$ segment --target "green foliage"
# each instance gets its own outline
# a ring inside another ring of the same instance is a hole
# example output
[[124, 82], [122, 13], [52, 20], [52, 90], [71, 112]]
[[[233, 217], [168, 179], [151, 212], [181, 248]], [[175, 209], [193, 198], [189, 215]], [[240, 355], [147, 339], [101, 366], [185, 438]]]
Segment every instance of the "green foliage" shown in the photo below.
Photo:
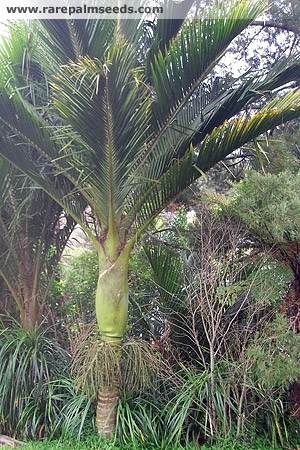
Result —
[[289, 284], [293, 278], [293, 274], [291, 269], [283, 263], [262, 252], [257, 258], [260, 262], [259, 270], [255, 270], [249, 273], [246, 281], [247, 285], [251, 287], [251, 291], [255, 299], [259, 301], [262, 297], [266, 303], [269, 303], [274, 305], [282, 300], [286, 294]]
[[165, 426], [162, 416], [162, 412], [164, 408], [163, 402], [158, 398], [144, 397], [127, 398], [124, 394], [121, 398], [117, 415], [117, 432], [118, 440], [125, 446], [130, 444], [137, 447], [149, 448], [154, 447], [165, 448], [168, 432]]
[[300, 221], [300, 176], [288, 172], [284, 172], [277, 174], [269, 174], [263, 175], [256, 172], [250, 172], [243, 181], [234, 185], [234, 196], [229, 205], [230, 209], [248, 225], [260, 238], [269, 243], [277, 243], [281, 244], [300, 239], [300, 229], [299, 225]]
[[[142, 445], [146, 448], [159, 448], [166, 449], [188, 444], [199, 438], [204, 440], [211, 435], [207, 421], [208, 405], [211, 394], [210, 388], [209, 375], [200, 369], [198, 370], [193, 367], [189, 368], [182, 366], [180, 370], [169, 373], [170, 379], [165, 379], [160, 388], [153, 389], [141, 396], [133, 397], [122, 396], [118, 412], [117, 429], [117, 438], [125, 445], [131, 443]], [[220, 409], [225, 406], [219, 398], [226, 393], [218, 390], [213, 400], [215, 405], [220, 404]], [[229, 401], [226, 406], [230, 405]]]
[[182, 271], [183, 267], [183, 263], [182, 259], [178, 253], [167, 248], [163, 245], [154, 243], [145, 248], [145, 252], [151, 265], [153, 272], [154, 281], [158, 288], [160, 295], [160, 308], [167, 310], [170, 312], [175, 311], [185, 311], [185, 304], [184, 300], [186, 295], [183, 291], [183, 276]]
[[[28, 450], [107, 450], [142, 450], [146, 448], [150, 450], [160, 450], [163, 448], [152, 445], [145, 447], [144, 445], [132, 444], [127, 445], [103, 441], [98, 438], [91, 438], [88, 440], [76, 443], [69, 441], [62, 442], [60, 441], [46, 441], [42, 443], [34, 442], [28, 443], [21, 449]], [[259, 439], [253, 440], [252, 443], [230, 440], [216, 444], [205, 444], [200, 446], [198, 445], [193, 445], [164, 447], [165, 450], [246, 450], [282, 450], [282, 448], [276, 448], [269, 443]], [[8, 450], [11, 448], [4, 445], [3, 450]]]
[[129, 274], [130, 294], [135, 298], [148, 293], [150, 296], [152, 282], [151, 281], [152, 274], [151, 267], [147, 258], [145, 254], [142, 246], [138, 246], [140, 247], [135, 248], [131, 254], [129, 260]]
[[243, 410], [247, 421], [246, 430], [255, 430], [260, 434], [265, 434], [272, 442], [274, 446], [279, 444], [284, 446], [288, 443], [294, 442], [297, 431], [297, 424], [290, 416], [288, 396], [291, 383], [299, 380], [300, 372], [298, 357], [300, 349], [300, 337], [289, 329], [288, 320], [278, 313], [272, 320], [265, 319], [260, 325], [259, 329], [249, 340], [244, 357], [235, 360], [230, 363], [235, 376], [237, 384], [241, 382], [241, 386], [245, 391], [245, 396]]
[[[92, 433], [88, 438], [87, 438], [77, 442], [72, 440], [58, 440], [38, 442], [29, 442], [22, 446], [21, 449], [28, 450], [101, 450], [151, 450], [159, 450], [163, 447], [156, 446], [151, 444], [148, 446], [131, 443], [127, 445], [120, 443], [117, 441], [112, 441], [104, 440]], [[179, 446], [164, 447], [165, 450], [199, 450], [199, 447], [195, 445], [188, 445], [183, 447]], [[2, 446], [2, 450], [10, 450], [12, 447]], [[266, 447], [264, 448], [258, 448], [255, 450], [272, 450]], [[249, 450], [243, 448], [240, 450]], [[218, 450], [218, 448], [214, 449]]]
[[127, 445], [140, 446], [146, 449], [151, 448], [169, 449], [180, 448], [183, 442], [188, 446], [189, 439], [193, 435], [186, 432], [188, 427], [184, 421], [189, 419], [189, 414], [195, 410], [191, 402], [197, 397], [187, 391], [187, 400], [182, 397], [186, 394], [182, 392], [180, 398], [174, 397], [174, 401], [169, 401], [164, 396], [162, 392], [155, 392], [151, 391], [146, 395], [131, 398], [125, 396], [121, 397], [117, 419], [117, 439], [125, 446]]
[[[175, 26], [159, 21], [156, 27], [147, 21], [139, 27], [123, 22], [100, 20], [96, 22], [41, 21], [34, 25], [34, 31], [39, 30], [39, 39], [27, 59], [43, 64], [38, 67], [45, 80], [54, 80], [49, 91], [47, 114], [42, 114], [15, 93], [21, 88], [16, 82], [13, 51], [3, 58], [6, 62], [0, 70], [1, 106], [1, 153], [37, 183], [81, 224], [99, 251], [107, 248], [100, 245], [99, 232], [101, 228], [101, 242], [105, 242], [109, 232], [117, 238], [116, 248], [135, 241], [155, 217], [179, 194], [206, 171], [229, 154], [276, 125], [299, 116], [299, 92], [295, 91], [274, 99], [251, 116], [249, 105], [265, 98], [265, 91], [271, 92], [298, 78], [299, 60], [291, 58], [262, 77], [249, 77], [216, 94], [211, 86], [212, 70], [233, 41], [268, 6], [265, 0], [216, 2], [199, 12], [199, 20], [178, 20]], [[45, 172], [26, 151], [28, 144], [51, 165], [51, 170]], [[10, 36], [7, 47], [13, 50], [15, 44], [20, 55], [20, 42]], [[92, 208], [92, 216], [88, 226], [84, 209], [87, 204]], [[146, 42], [147, 37], [148, 41], [141, 56], [141, 42]], [[107, 123], [113, 126], [108, 134]], [[6, 80], [11, 71], [10, 84]], [[187, 2], [187, 13], [192, 3]], [[98, 84], [106, 87], [98, 90]], [[29, 28], [28, 37], [33, 34]]]
[[[266, 251], [252, 255], [251, 241], [243, 226], [231, 218], [218, 215], [206, 210], [193, 231], [193, 264], [187, 268], [166, 245], [147, 250], [158, 284], [163, 288], [158, 303], [171, 332], [162, 351], [164, 356], [169, 356], [174, 373], [163, 382], [166, 395], [164, 402], [165, 408], [152, 398], [150, 423], [156, 423], [155, 430], [168, 428], [170, 441], [164, 437], [166, 443], [182, 442], [197, 433], [203, 436], [227, 436], [232, 433], [240, 436], [252, 430], [267, 430], [274, 443], [278, 441], [282, 444], [292, 439], [293, 431], [287, 429], [288, 408], [286, 402], [287, 389], [290, 383], [298, 379], [299, 371], [297, 357], [299, 346], [294, 339], [298, 339], [288, 328], [286, 320], [284, 324], [284, 332], [278, 328], [278, 333], [285, 342], [285, 347], [280, 337], [271, 354], [272, 342], [260, 352], [261, 360], [256, 363], [251, 352], [254, 345], [253, 336], [257, 337], [257, 343], [264, 342], [264, 335], [278, 303], [285, 294], [292, 274], [289, 268], [275, 260]], [[275, 382], [271, 387], [260, 381], [265, 377], [256, 378], [257, 366], [270, 371], [267, 376]], [[181, 312], [179, 327], [180, 344], [174, 341], [174, 311]], [[139, 439], [139, 426], [135, 423], [130, 426], [135, 432], [135, 439]], [[279, 357], [288, 355], [289, 359], [285, 372], [285, 360]], [[162, 416], [151, 413], [154, 411], [163, 411]], [[292, 345], [296, 351], [285, 352]], [[148, 416], [146, 404], [142, 403], [145, 407], [144, 416]], [[135, 404], [133, 404], [133, 415], [129, 418], [135, 417]], [[277, 377], [272, 377], [272, 371], [276, 371]], [[184, 370], [178, 370], [178, 362]], [[179, 301], [180, 291], [184, 297]], [[174, 352], [177, 358], [174, 365]]]
[[267, 148], [264, 147], [268, 161], [265, 165], [266, 170], [270, 173], [274, 174], [278, 174], [281, 172], [287, 171], [296, 175], [299, 169], [299, 159], [298, 161], [299, 153], [298, 147], [299, 137], [299, 131], [293, 130], [289, 128], [281, 134], [275, 139], [271, 138], [269, 144]]
[[273, 446], [267, 439], [256, 434], [251, 434], [244, 436], [241, 440], [230, 437], [225, 439], [217, 439], [215, 444], [205, 444], [201, 446], [201, 450], [209, 450], [207, 449], [216, 450], [282, 450], [282, 447]]
[[[184, 236], [184, 231], [187, 231], [189, 228], [187, 221], [187, 215], [188, 209], [184, 206], [178, 206], [174, 213], [170, 212], [169, 209], [173, 210], [172, 209], [172, 204], [171, 207], [162, 213], [158, 218], [155, 224], [155, 228], [159, 231], [162, 230], [159, 234], [159, 238], [169, 243], [184, 247], [187, 245], [187, 239], [185, 235]], [[171, 213], [171, 219], [167, 217]], [[165, 231], [164, 228], [168, 228]], [[175, 204], [174, 207], [178, 205]]]
[[288, 320], [278, 313], [273, 321], [266, 325], [262, 331], [256, 334], [247, 350], [248, 356], [252, 362], [251, 373], [257, 384], [266, 388], [280, 387], [282, 391], [293, 381], [297, 380], [300, 376], [300, 368], [298, 359], [300, 351], [300, 335], [293, 332], [289, 327]]
[[51, 329], [39, 329], [35, 331], [26, 332], [15, 323], [12, 327], [0, 330], [0, 416], [1, 432], [24, 438], [42, 439], [46, 437], [80, 437], [90, 429], [94, 429], [93, 399], [82, 392], [78, 392], [75, 388], [74, 381], [69, 375], [69, 365], [70, 355], [62, 348], [54, 337]]
[[73, 221], [64, 215], [65, 222], [64, 227], [60, 227], [62, 209], [49, 196], [1, 158], [0, 163], [0, 250], [0, 275], [5, 284], [6, 294], [9, 298], [10, 302], [14, 301], [18, 309], [18, 314], [14, 317], [20, 320], [25, 330], [39, 325], [45, 316], [47, 311], [45, 307], [48, 302], [48, 291], [55, 268], [73, 228]]
[[57, 420], [53, 431], [52, 436], [59, 436], [63, 439], [79, 439], [89, 435], [90, 432], [95, 432], [95, 420], [94, 399], [89, 396], [85, 393], [76, 389], [74, 379], [67, 377], [61, 377], [51, 383], [60, 390], [60, 395], [59, 397], [62, 402], [62, 406], [59, 419]]
[[50, 329], [39, 329], [26, 332], [17, 323], [12, 323], [10, 328], [1, 329], [0, 336], [0, 421], [3, 432], [12, 435], [32, 437], [42, 437], [51, 434], [60, 418], [60, 411], [64, 404], [63, 399], [60, 395], [61, 387], [52, 383], [57, 378], [63, 377], [66, 372], [69, 357], [66, 351], [61, 348], [54, 338]]
[[56, 289], [60, 287], [64, 298], [64, 302], [59, 308], [59, 312], [63, 315], [65, 319], [75, 317], [81, 316], [85, 322], [89, 322], [94, 316], [94, 301], [98, 277], [98, 259], [96, 253], [86, 250], [78, 250], [64, 257], [60, 265], [61, 271], [59, 285]]
[[[133, 443], [126, 445], [117, 441], [110, 442], [101, 439], [92, 433], [89, 437], [78, 442], [75, 442], [71, 440], [64, 440], [36, 442], [29, 442], [21, 448], [25, 450], [107, 450], [142, 450], [146, 449], [153, 450], [161, 450], [163, 447], [148, 443], [142, 444]], [[283, 450], [270, 445], [270, 443], [264, 439], [254, 436], [249, 436], [241, 441], [232, 439], [222, 440], [217, 441], [215, 444], [204, 444], [202, 445], [192, 444], [181, 446], [170, 446], [164, 447], [164, 450], [248, 450]], [[4, 446], [2, 450], [9, 450], [10, 447]]]
[[[266, 8], [266, 1], [219, 1], [204, 13], [205, 19], [177, 23], [178, 27], [171, 32], [158, 20], [153, 39], [143, 58], [139, 58], [141, 25], [130, 39], [125, 26], [113, 21], [42, 21], [38, 26], [44, 29], [38, 40], [38, 50], [32, 49], [36, 61], [43, 60], [43, 68], [39, 67], [44, 80], [56, 78], [48, 92], [55, 97], [47, 99], [47, 112], [19, 96], [20, 87], [13, 76], [8, 81], [7, 72], [14, 72], [14, 61], [11, 54], [4, 58], [0, 76], [1, 141], [0, 150], [3, 155], [39, 185], [82, 226], [97, 248], [103, 262], [109, 261], [109, 269], [123, 249], [126, 256], [138, 237], [168, 203], [218, 161], [265, 131], [299, 115], [299, 92], [293, 92], [272, 101], [252, 116], [243, 113], [246, 107], [251, 113], [250, 104], [298, 77], [299, 61], [293, 59], [260, 79], [248, 79], [215, 97], [207, 86], [209, 73], [235, 37]], [[213, 407], [219, 416], [223, 405], [229, 407], [219, 380], [213, 387], [212, 376], [215, 370], [209, 363], [207, 342], [210, 336], [207, 332], [206, 339], [196, 341], [200, 354], [203, 348], [203, 367], [184, 367], [184, 373], [177, 376], [177, 390], [171, 388], [167, 404], [158, 414], [156, 405], [148, 406], [148, 412], [139, 402], [132, 410], [125, 406], [127, 416], [134, 412], [134, 421], [126, 425], [126, 434], [130, 436], [142, 428], [140, 439], [146, 434], [153, 443], [152, 423], [164, 423], [169, 434], [163, 441], [177, 444], [191, 434], [192, 424], [198, 424], [208, 435], [206, 421]], [[48, 369], [44, 380], [45, 357], [50, 353], [55, 362], [59, 357], [53, 347], [36, 352], [34, 343], [27, 344], [26, 338], [13, 339], [13, 334], [5, 333], [13, 340], [12, 346], [3, 342], [3, 365], [9, 375], [2, 374], [4, 388], [0, 398], [4, 405], [10, 402], [2, 419], [6, 422], [12, 408], [18, 410], [25, 398], [28, 406], [15, 425], [23, 426], [33, 434], [53, 431], [52, 419], [41, 417], [39, 405], [45, 403], [42, 412], [47, 411], [42, 389], [48, 386], [61, 388], [64, 383], [52, 383]], [[60, 408], [71, 428], [78, 427], [79, 435], [99, 384], [111, 384], [112, 378], [120, 369], [117, 356], [111, 348], [100, 344], [97, 336], [92, 345], [84, 346], [75, 362], [80, 367], [82, 383], [89, 395], [78, 396], [71, 402], [67, 398], [72, 389], [51, 396], [54, 411], [66, 395], [65, 407]], [[55, 301], [65, 288], [71, 297], [60, 309], [69, 316], [84, 312], [86, 321], [92, 315], [97, 265], [85, 256], [70, 269], [60, 287], [59, 280], [54, 288]], [[143, 373], [142, 379], [145, 386], [147, 360], [140, 344], [127, 348], [128, 362], [134, 361], [127, 371], [133, 376], [134, 368]], [[236, 286], [227, 288], [226, 271], [222, 260], [223, 290], [217, 288], [207, 300], [209, 304], [217, 298], [216, 305], [221, 305], [220, 318], [228, 295], [239, 296]], [[12, 381], [17, 370], [17, 379], [22, 368], [18, 388], [26, 387], [33, 374], [34, 380], [20, 398], [16, 394], [12, 403], [8, 393], [14, 388]], [[203, 331], [197, 322], [193, 338], [203, 337]], [[209, 275], [213, 276], [218, 265], [215, 257]], [[37, 154], [42, 157], [43, 164], [32, 156]], [[91, 214], [85, 214], [87, 204], [91, 207]], [[88, 381], [89, 368], [95, 378]], [[52, 170], [44, 170], [48, 162]], [[80, 272], [87, 262], [86, 272]], [[117, 317], [117, 307], [111, 316]], [[216, 334], [214, 343], [221, 337]], [[101, 300], [98, 307], [101, 316]], [[27, 366], [31, 372], [27, 378]], [[9, 42], [13, 49], [14, 39]]]
[[[266, 449], [271, 447], [268, 437], [272, 442], [273, 450], [279, 443], [284, 446], [286, 442], [295, 442], [295, 426], [288, 431], [286, 417], [287, 411], [279, 392], [264, 389], [258, 384], [251, 385], [250, 379], [247, 380], [247, 404], [242, 413], [246, 415], [247, 425], [240, 440], [235, 437], [236, 431], [234, 422], [240, 413], [239, 408], [241, 398], [235, 390], [240, 391], [242, 387], [235, 375], [231, 377], [226, 370], [217, 368], [215, 372], [215, 390], [211, 392], [210, 376], [193, 368], [189, 369], [185, 368], [180, 373], [172, 374], [173, 380], [169, 380], [169, 388], [160, 390], [152, 391], [145, 395], [136, 397], [122, 397], [118, 411], [117, 424], [117, 439], [124, 447], [129, 446], [156, 449], [188, 448], [191, 443], [200, 440], [202, 443], [209, 440], [210, 444], [203, 445], [203, 449], [210, 448], [223, 450]], [[209, 428], [208, 416], [212, 413], [208, 405], [213, 405], [219, 429], [213, 437]], [[255, 438], [250, 434], [255, 432]]]

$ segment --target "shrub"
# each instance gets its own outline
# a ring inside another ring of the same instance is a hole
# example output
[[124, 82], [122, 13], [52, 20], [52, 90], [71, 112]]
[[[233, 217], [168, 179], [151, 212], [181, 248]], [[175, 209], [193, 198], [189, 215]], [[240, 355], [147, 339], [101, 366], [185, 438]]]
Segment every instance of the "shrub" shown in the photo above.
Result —
[[0, 331], [0, 420], [2, 432], [14, 436], [41, 438], [51, 434], [60, 418], [60, 412], [63, 405], [63, 400], [60, 395], [61, 387], [52, 383], [54, 379], [61, 377], [66, 373], [69, 360], [69, 356], [65, 350], [60, 347], [53, 337], [51, 328], [40, 328], [36, 330], [26, 331], [13, 321], [8, 329], [3, 327]]

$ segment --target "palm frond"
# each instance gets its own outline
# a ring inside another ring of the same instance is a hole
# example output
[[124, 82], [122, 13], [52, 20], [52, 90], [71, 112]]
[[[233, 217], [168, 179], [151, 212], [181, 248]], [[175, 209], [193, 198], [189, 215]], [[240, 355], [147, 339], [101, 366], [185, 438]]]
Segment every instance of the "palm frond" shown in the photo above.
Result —
[[1, 85], [5, 86], [6, 91], [11, 94], [17, 90], [19, 91], [21, 96], [32, 105], [45, 106], [48, 101], [48, 90], [46, 73], [42, 70], [41, 61], [38, 52], [38, 40], [36, 32], [36, 24], [33, 20], [29, 27], [25, 21], [14, 22], [9, 25], [9, 35], [2, 38], [2, 44], [0, 47], [0, 73]]
[[195, 146], [201, 143], [204, 137], [212, 131], [216, 127], [220, 126], [234, 116], [250, 105], [272, 95], [272, 90], [289, 83], [297, 78], [299, 71], [299, 58], [293, 59], [282, 62], [262, 78], [256, 77], [246, 80], [236, 87], [228, 89], [220, 93], [217, 97], [212, 99], [209, 89], [206, 82], [200, 85], [197, 92], [169, 125], [159, 133], [155, 135], [154, 139], [146, 149], [143, 156], [146, 163], [142, 172], [145, 179], [158, 179], [161, 175], [169, 166], [174, 158], [181, 158], [190, 142]]
[[70, 184], [69, 180], [62, 176], [58, 177], [51, 173], [51, 168], [49, 173], [41, 171], [41, 167], [42, 163], [36, 165], [29, 152], [24, 152], [24, 147], [17, 145], [9, 140], [0, 135], [0, 151], [3, 156], [38, 185], [69, 214], [72, 216], [76, 223], [79, 223], [92, 238], [91, 231], [87, 226], [85, 222], [84, 213], [87, 203], [75, 186]]
[[224, 53], [231, 41], [244, 29], [265, 9], [267, 3], [250, 0], [242, 1], [226, 1], [221, 4], [217, 2], [215, 6], [203, 12], [203, 17], [186, 23], [178, 34], [170, 44], [166, 53], [161, 51], [156, 55], [152, 68], [152, 77], [156, 100], [153, 105], [154, 121], [153, 128], [158, 129], [173, 120], [176, 115], [184, 106], [188, 99]]
[[[0, 163], [0, 190], [1, 194], [0, 207], [0, 274], [5, 283], [9, 296], [14, 300], [22, 319], [27, 302], [37, 302], [37, 309], [40, 313], [38, 320], [42, 317], [50, 283], [56, 265], [74, 227], [74, 220], [64, 211], [62, 207], [47, 195], [44, 191], [5, 160], [1, 158]], [[61, 226], [62, 215], [65, 223]]]
[[116, 20], [112, 19], [99, 20], [91, 19], [64, 20], [60, 19], [52, 20], [46, 19], [39, 23], [41, 28], [42, 38], [46, 46], [44, 54], [45, 58], [53, 63], [56, 70], [60, 64], [65, 64], [69, 61], [76, 61], [83, 56], [88, 55], [92, 58], [102, 59], [106, 52], [109, 46], [115, 30]]
[[[103, 240], [111, 223], [125, 240], [130, 227], [139, 235], [159, 212], [175, 197], [206, 170], [246, 142], [282, 122], [299, 116], [299, 94], [295, 93], [273, 102], [256, 114], [243, 116], [241, 112], [254, 101], [256, 109], [262, 100], [271, 96], [273, 91], [298, 77], [299, 59], [282, 62], [266, 76], [243, 81], [214, 97], [210, 94], [208, 74], [232, 41], [266, 6], [265, 1], [251, 0], [228, 0], [207, 9], [201, 19], [185, 22], [159, 21], [153, 25], [153, 46], [148, 58], [151, 63], [151, 81], [145, 77], [144, 59], [138, 56], [143, 44], [139, 39], [141, 28], [135, 32], [136, 22], [130, 28], [133, 34], [129, 42], [121, 35], [124, 24], [117, 29], [115, 21], [45, 21], [40, 26], [47, 30], [44, 39], [40, 33], [38, 45], [53, 58], [57, 55], [57, 61], [50, 67], [46, 63], [47, 75], [57, 72], [48, 91], [51, 96], [49, 108], [42, 105], [35, 107], [22, 97], [17, 80], [7, 85], [10, 70], [14, 73], [12, 57], [1, 79], [0, 110], [1, 134], [0, 153], [42, 187], [67, 212], [86, 229], [95, 244], [100, 244], [84, 222], [84, 208], [88, 204], [100, 223]], [[188, 8], [191, 2], [186, 2], [183, 8]]]
[[72, 163], [62, 154], [66, 141], [61, 142], [53, 130], [53, 126], [39, 116], [34, 108], [28, 104], [16, 93], [9, 96], [3, 88], [0, 93], [0, 104], [1, 108], [0, 119], [3, 131], [0, 140], [1, 152], [3, 156], [37, 183], [73, 217], [76, 222], [86, 228], [83, 219], [83, 205], [89, 203], [92, 207], [95, 203], [86, 188], [86, 179], [90, 172], [89, 167], [76, 158], [76, 149]]
[[135, 52], [128, 49], [123, 40], [119, 40], [117, 45], [113, 46], [105, 62], [100, 62], [86, 58], [82, 59], [79, 63], [68, 66], [60, 77], [56, 78], [54, 87], [55, 93], [55, 104], [62, 115], [72, 127], [85, 151], [85, 163], [91, 166], [89, 181], [93, 187], [93, 195], [98, 201], [104, 224], [108, 224], [109, 210], [119, 211], [129, 188], [126, 184], [128, 174], [136, 162], [137, 156], [143, 151], [147, 134], [150, 97], [139, 72], [135, 70], [136, 57]]
[[300, 109], [300, 90], [295, 90], [278, 99], [278, 98], [270, 102], [258, 112], [253, 115], [248, 115], [244, 118], [233, 119], [216, 128], [209, 134], [205, 138], [198, 148], [199, 152], [197, 158], [196, 165], [201, 171], [205, 171], [218, 161], [219, 161], [236, 149], [241, 147], [246, 143], [254, 139], [263, 133], [289, 120], [299, 117]]
[[151, 244], [143, 247], [153, 271], [155, 281], [158, 287], [160, 293], [161, 305], [166, 311], [175, 311], [182, 314], [185, 310], [184, 301], [186, 295], [183, 289], [182, 262], [179, 256], [166, 249], [160, 244]]
[[[200, 99], [197, 104], [197, 99], [191, 101], [191, 108], [194, 116], [190, 119], [178, 118], [178, 123], [183, 122], [182, 127], [188, 128], [190, 131], [197, 130], [193, 138], [193, 143], [195, 146], [200, 143], [204, 136], [209, 133], [216, 127], [222, 125], [223, 122], [233, 117], [249, 105], [264, 98], [270, 97], [273, 91], [297, 79], [299, 73], [300, 65], [299, 57], [281, 61], [275, 66], [270, 71], [265, 77], [247, 79], [238, 86], [227, 90], [211, 102], [209, 98], [204, 102]], [[186, 114], [186, 110], [182, 110], [182, 115]]]
[[9, 188], [10, 182], [9, 184], [10, 175], [14, 172], [14, 168], [13, 167], [9, 162], [2, 158], [0, 158], [0, 209], [4, 205], [7, 198], [8, 190], [9, 192]]
[[150, 21], [145, 23], [144, 25], [146, 33], [150, 33], [150, 43], [146, 47], [147, 53], [146, 64], [146, 68], [145, 68], [147, 76], [151, 77], [151, 65], [154, 60], [154, 56], [160, 51], [164, 52], [169, 46], [170, 42], [179, 32], [195, 0], [187, 0], [179, 3], [166, 0], [161, 4], [164, 12], [164, 16], [169, 18], [165, 19], [158, 17], [156, 21]]
[[[275, 99], [255, 114], [240, 118], [233, 119], [216, 128], [209, 134], [205, 138], [195, 151], [191, 147], [185, 152], [183, 157], [164, 162], [162, 157], [159, 161], [163, 168], [161, 177], [155, 178], [146, 177], [140, 179], [140, 186], [138, 185], [139, 179], [136, 180], [137, 186], [129, 198], [128, 207], [124, 221], [124, 226], [129, 227], [134, 221], [138, 230], [143, 230], [160, 211], [173, 199], [212, 166], [223, 159], [235, 150], [272, 128], [294, 118], [299, 117], [300, 109], [300, 91], [296, 90], [287, 94], [281, 98]], [[152, 161], [152, 165], [146, 166], [150, 173], [155, 173], [151, 170], [156, 170], [155, 161]]]
[[123, 224], [124, 228], [127, 229], [133, 224], [138, 236], [142, 233], [156, 216], [181, 192], [196, 179], [198, 174], [193, 165], [195, 159], [193, 147], [190, 147], [182, 159], [174, 159], [168, 170], [166, 170], [159, 180], [150, 179], [142, 180], [140, 185], [136, 189], [132, 191], [129, 197], [127, 207]]

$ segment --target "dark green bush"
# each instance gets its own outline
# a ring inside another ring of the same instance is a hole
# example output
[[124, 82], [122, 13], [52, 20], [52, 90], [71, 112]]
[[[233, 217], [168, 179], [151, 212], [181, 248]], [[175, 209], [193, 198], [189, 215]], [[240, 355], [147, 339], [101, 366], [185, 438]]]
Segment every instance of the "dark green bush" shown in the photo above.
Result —
[[61, 396], [61, 386], [52, 383], [55, 379], [66, 376], [69, 359], [67, 352], [58, 344], [53, 335], [53, 330], [46, 328], [40, 328], [36, 330], [26, 331], [13, 321], [9, 327], [0, 329], [0, 420], [2, 432], [14, 436], [41, 438], [52, 434], [60, 417], [63, 400]]

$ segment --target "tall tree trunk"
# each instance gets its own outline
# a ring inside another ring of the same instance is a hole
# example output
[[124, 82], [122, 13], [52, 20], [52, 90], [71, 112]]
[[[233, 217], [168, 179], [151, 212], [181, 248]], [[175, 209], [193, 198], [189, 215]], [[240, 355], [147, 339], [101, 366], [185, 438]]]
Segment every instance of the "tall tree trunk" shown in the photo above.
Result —
[[[281, 311], [289, 320], [292, 326], [295, 333], [300, 333], [300, 265], [296, 259], [297, 253], [294, 257], [293, 264], [289, 264], [294, 274], [294, 278], [291, 283], [283, 303], [281, 306]], [[300, 383], [295, 380], [290, 387], [290, 400], [289, 402], [291, 415], [298, 421], [300, 417]]]
[[295, 277], [291, 283], [283, 303], [280, 308], [282, 312], [289, 320], [295, 332], [300, 332], [300, 276]]
[[[96, 294], [96, 311], [97, 319], [102, 341], [110, 344], [116, 348], [115, 354], [120, 364], [121, 360], [121, 342], [127, 322], [128, 312], [128, 254], [123, 253], [114, 261], [104, 262], [103, 256], [100, 256], [99, 271], [99, 276]], [[99, 389], [96, 416], [96, 425], [98, 433], [103, 436], [112, 436], [115, 430], [117, 407], [119, 399], [119, 392], [121, 381], [118, 373], [114, 374], [109, 377], [115, 381], [109, 385], [104, 385]], [[115, 368], [115, 360], [111, 365]]]

